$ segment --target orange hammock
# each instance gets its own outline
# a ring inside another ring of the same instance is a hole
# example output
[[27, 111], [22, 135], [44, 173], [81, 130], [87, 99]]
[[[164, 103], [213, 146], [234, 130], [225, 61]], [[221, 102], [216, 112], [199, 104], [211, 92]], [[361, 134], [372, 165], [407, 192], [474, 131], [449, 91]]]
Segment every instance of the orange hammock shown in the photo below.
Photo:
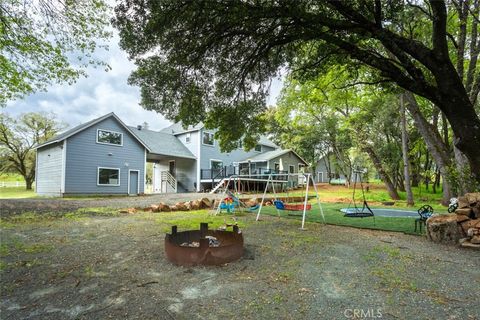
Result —
[[[279, 200], [275, 200], [274, 203], [277, 209], [281, 210], [298, 211], [303, 211], [304, 209], [304, 204], [286, 204]], [[306, 208], [306, 210], [311, 210], [311, 204], [307, 203]]]

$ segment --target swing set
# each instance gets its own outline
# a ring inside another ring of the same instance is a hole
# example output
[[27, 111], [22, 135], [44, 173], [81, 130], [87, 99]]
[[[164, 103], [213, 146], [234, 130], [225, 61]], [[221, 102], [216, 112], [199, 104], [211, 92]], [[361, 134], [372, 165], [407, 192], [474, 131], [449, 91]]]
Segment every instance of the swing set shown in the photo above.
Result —
[[[352, 199], [344, 215], [346, 217], [360, 218], [369, 217], [373, 217], [375, 224], [375, 216], [373, 212], [369, 206], [366, 200], [365, 193], [362, 180], [362, 174], [365, 172], [358, 170], [354, 170], [354, 183]], [[362, 195], [363, 202], [362, 205], [363, 205], [361, 209], [357, 206], [355, 194], [356, 192], [357, 178], [358, 178]], [[350, 208], [353, 203], [353, 207], [351, 210]]]

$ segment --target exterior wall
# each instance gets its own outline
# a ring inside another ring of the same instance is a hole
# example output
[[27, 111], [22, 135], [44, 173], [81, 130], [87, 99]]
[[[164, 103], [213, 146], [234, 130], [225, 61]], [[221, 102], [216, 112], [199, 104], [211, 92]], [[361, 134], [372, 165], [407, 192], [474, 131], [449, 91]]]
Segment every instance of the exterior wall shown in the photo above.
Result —
[[[240, 148], [234, 150], [228, 153], [222, 153], [218, 144], [216, 140], [214, 146], [204, 145], [202, 142], [203, 133], [204, 129], [199, 132], [201, 133], [200, 140], [201, 145], [200, 164], [201, 169], [210, 169], [210, 159], [223, 161], [223, 165], [226, 166], [232, 165], [234, 162], [238, 162], [262, 153], [275, 150], [275, 148], [262, 145], [262, 152], [258, 152], [253, 150], [247, 152]], [[213, 131], [205, 130], [208, 132], [215, 132]]]
[[[187, 133], [180, 134], [176, 136], [198, 160], [183, 159], [182, 163], [183, 167], [182, 171], [182, 175], [189, 171], [188, 178], [184, 177], [178, 177], [182, 179], [181, 183], [189, 191], [200, 191], [200, 168], [198, 165], [200, 161], [201, 145], [201, 131], [191, 131], [190, 134], [190, 141], [188, 144], [186, 141]], [[194, 183], [197, 187], [196, 190], [193, 187]]]
[[37, 149], [36, 187], [36, 194], [44, 196], [60, 196], [62, 187], [62, 173], [63, 151], [63, 142], [58, 144], [50, 145]]
[[[129, 170], [139, 170], [139, 192], [144, 193], [145, 148], [119, 123], [112, 116], [74, 135], [67, 140], [65, 194], [127, 194], [128, 190], [128, 174]], [[97, 181], [98, 167], [120, 168], [120, 186], [98, 186]], [[96, 143], [97, 129], [101, 129], [110, 130], [123, 133], [123, 146], [119, 146]]]
[[[315, 171], [315, 176], [316, 182], [322, 182], [326, 183], [330, 181], [328, 174], [327, 166], [326, 161], [327, 161], [325, 157], [324, 157], [317, 161]], [[336, 172], [335, 167], [331, 164], [330, 163], [331, 172], [335, 179]], [[345, 175], [341, 174], [338, 174], [338, 179], [346, 179]]]
[[[169, 161], [175, 160], [176, 164], [176, 177], [178, 185], [178, 192], [189, 191], [195, 191], [194, 184], [196, 181], [196, 160], [191, 159], [179, 158], [173, 158], [169, 159], [163, 159], [155, 163], [155, 177], [154, 192], [160, 192], [160, 175], [162, 171], [169, 171]], [[166, 192], [173, 192], [173, 189], [168, 188]]]
[[294, 166], [294, 173], [298, 173], [299, 171], [298, 170], [299, 164], [303, 164], [303, 161], [297, 156], [292, 152], [287, 152], [289, 153], [284, 154], [269, 161], [269, 166], [270, 170], [275, 168], [275, 163], [278, 163], [280, 167], [279, 170], [289, 171], [289, 166], [292, 165]]

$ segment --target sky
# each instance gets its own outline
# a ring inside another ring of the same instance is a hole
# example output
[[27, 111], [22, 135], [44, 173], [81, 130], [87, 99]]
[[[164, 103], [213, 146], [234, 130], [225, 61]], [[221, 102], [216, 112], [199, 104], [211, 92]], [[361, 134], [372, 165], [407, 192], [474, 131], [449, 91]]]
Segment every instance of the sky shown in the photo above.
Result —
[[[47, 91], [33, 94], [21, 100], [9, 102], [3, 111], [14, 117], [26, 112], [52, 112], [56, 114], [58, 119], [72, 127], [114, 111], [127, 125], [137, 125], [147, 122], [151, 130], [159, 130], [171, 124], [161, 114], [143, 109], [139, 104], [140, 100], [140, 91], [138, 87], [134, 87], [127, 84], [127, 79], [134, 67], [133, 62], [128, 60], [126, 53], [119, 48], [118, 43], [119, 38], [116, 34], [110, 41], [108, 54], [106, 60], [112, 69], [107, 72], [101, 68], [88, 68], [88, 78], [81, 78], [73, 85], [64, 84], [51, 86]], [[273, 79], [270, 90], [270, 95], [267, 101], [267, 105], [274, 105], [282, 87], [282, 81], [278, 79]], [[106, 55], [105, 52], [99, 54]]]

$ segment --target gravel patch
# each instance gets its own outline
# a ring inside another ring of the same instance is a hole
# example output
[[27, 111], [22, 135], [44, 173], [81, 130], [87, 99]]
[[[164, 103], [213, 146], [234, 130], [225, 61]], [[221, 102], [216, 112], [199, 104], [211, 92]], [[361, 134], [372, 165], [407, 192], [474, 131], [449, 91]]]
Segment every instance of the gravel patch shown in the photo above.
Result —
[[[306, 231], [300, 231], [298, 221], [266, 216], [259, 222], [255, 222], [253, 214], [237, 217], [243, 228], [248, 254], [240, 261], [219, 267], [203, 267], [187, 268], [174, 266], [166, 260], [163, 246], [164, 232], [174, 223], [189, 220], [191, 213], [141, 213], [111, 217], [94, 217], [66, 218], [13, 224], [4, 219], [1, 227], [2, 257], [0, 308], [2, 319], [296, 319], [354, 319], [354, 314], [370, 314], [369, 318], [396, 319], [480, 319], [478, 300], [480, 253], [432, 243], [421, 237], [401, 234], [308, 223]], [[205, 214], [205, 222], [214, 219]]]

